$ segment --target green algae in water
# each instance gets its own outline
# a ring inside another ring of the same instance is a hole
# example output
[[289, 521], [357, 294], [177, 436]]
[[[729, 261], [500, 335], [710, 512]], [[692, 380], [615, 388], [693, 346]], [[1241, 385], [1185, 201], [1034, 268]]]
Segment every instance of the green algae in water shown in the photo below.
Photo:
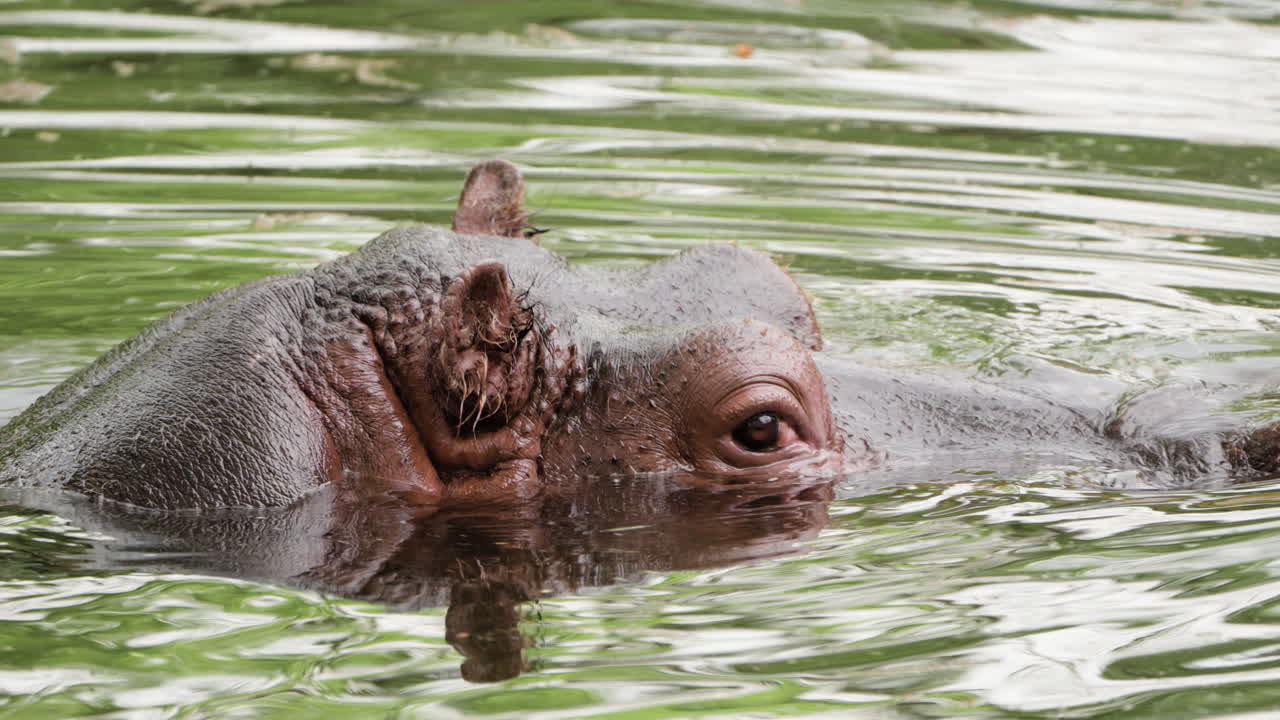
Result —
[[[498, 155], [523, 166], [547, 245], [578, 262], [638, 262], [709, 240], [741, 242], [782, 256], [813, 295], [834, 351], [893, 367], [930, 368], [990, 377], [1032, 372], [1024, 356], [1127, 383], [1157, 384], [1172, 376], [1261, 389], [1241, 405], [1270, 410], [1280, 373], [1280, 219], [1279, 106], [1264, 90], [1277, 62], [1256, 49], [1276, 40], [1275, 16], [1255, 3], [902, 2], [366, 4], [343, 7], [306, 2], [69, 2], [7, 4], [0, 81], [51, 85], [39, 102], [0, 104], [0, 421], [153, 319], [218, 288], [328, 260], [401, 221], [447, 222], [465, 168]], [[665, 533], [635, 521], [575, 541], [613, 552], [591, 583], [563, 569], [545, 593], [512, 599], [516, 675], [473, 685], [448, 632], [447, 596], [412, 608], [253, 579], [232, 564], [215, 571], [169, 549], [90, 531], [9, 505], [0, 520], [0, 708], [18, 718], [176, 714], [200, 717], [743, 717], [852, 716], [1201, 717], [1274, 710], [1275, 570], [1280, 494], [1274, 484], [1196, 491], [1128, 491], [1122, 470], [1064, 465], [1013, 477], [981, 469], [883, 488], [850, 478], [821, 512], [757, 517], [791, 531], [765, 547], [722, 545], [719, 565], [640, 564], [623, 548], [658, 548]]]

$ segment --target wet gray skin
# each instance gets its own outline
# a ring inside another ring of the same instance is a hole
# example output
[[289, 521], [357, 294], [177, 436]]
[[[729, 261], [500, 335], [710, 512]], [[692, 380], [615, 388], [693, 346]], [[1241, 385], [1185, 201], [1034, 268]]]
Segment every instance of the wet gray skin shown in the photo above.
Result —
[[1248, 413], [1225, 410], [1248, 393], [1248, 388], [1212, 388], [1200, 383], [1173, 382], [1154, 388], [1130, 388], [1115, 380], [1066, 369], [1032, 358], [1014, 359], [1019, 371], [997, 383], [857, 365], [839, 357], [818, 356], [818, 364], [825, 377], [838, 427], [850, 445], [860, 444], [868, 455], [860, 470], [845, 480], [851, 492], [906, 482], [929, 482], [948, 475], [1025, 474], [1052, 467], [1085, 467], [1121, 475], [1118, 481], [1131, 488], [1208, 487], [1274, 477], [1280, 470], [1280, 434], [1273, 420], [1256, 420]]
[[354, 501], [391, 496], [421, 507], [519, 501], [571, 486], [583, 477], [672, 473], [730, 483], [790, 476], [823, 476], [929, 466], [1020, 468], [1061, 458], [1144, 468], [1167, 480], [1256, 477], [1277, 472], [1277, 431], [1225, 416], [1201, 424], [1167, 423], [1168, 407], [1148, 400], [1096, 408], [1070, 406], [1045, 388], [1001, 387], [914, 377], [825, 360], [820, 374], [811, 353], [822, 345], [816, 321], [803, 291], [769, 257], [737, 246], [706, 246], [639, 269], [613, 271], [569, 266], [528, 239], [519, 176], [514, 167], [496, 160], [473, 169], [461, 198], [453, 232], [424, 226], [392, 230], [349, 256], [307, 271], [250, 283], [195, 303], [117, 348], [40, 400], [0, 432], [0, 480], [11, 487], [64, 489], [144, 507], [171, 509], [284, 506], [327, 484]]

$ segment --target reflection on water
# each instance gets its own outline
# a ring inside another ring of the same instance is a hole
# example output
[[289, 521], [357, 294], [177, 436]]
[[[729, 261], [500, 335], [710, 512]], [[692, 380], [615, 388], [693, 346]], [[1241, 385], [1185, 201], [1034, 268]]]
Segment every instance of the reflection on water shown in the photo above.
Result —
[[[813, 296], [835, 354], [894, 372], [1038, 385], [1092, 404], [1105, 391], [1199, 382], [1213, 394], [1260, 388], [1227, 409], [1276, 414], [1280, 358], [1280, 39], [1276, 4], [1265, 0], [1130, 0], [671, 2], [312, 3], [199, 0], [163, 3], [8, 2], [0, 18], [0, 422], [101, 352], [179, 305], [235, 283], [324, 261], [403, 221], [447, 223], [463, 171], [496, 154], [523, 165], [549, 246], [578, 262], [635, 263], [709, 240], [741, 242], [780, 255]], [[521, 518], [407, 518], [401, 510], [328, 515], [320, 498], [290, 526], [265, 515], [156, 528], [154, 518], [62, 506], [77, 522], [11, 509], [0, 515], [1, 696], [5, 711], [53, 716], [375, 714], [562, 718], [611, 712], [664, 717], [839, 714], [1185, 717], [1274, 712], [1275, 551], [1280, 509], [1275, 483], [1214, 490], [1138, 492], [1124, 471], [1029, 456], [1018, 466], [916, 464], [891, 487], [872, 475], [842, 479], [834, 501], [816, 497], [735, 509], [731, 494], [609, 487]], [[509, 680], [472, 686], [463, 677]]]
[[21, 506], [44, 508], [112, 540], [95, 545], [93, 566], [102, 569], [138, 567], [222, 574], [313, 589], [410, 610], [447, 605], [446, 638], [465, 658], [461, 676], [474, 682], [513, 678], [524, 670], [522, 604], [552, 595], [578, 592], [588, 587], [636, 581], [648, 572], [710, 568], [791, 553], [826, 524], [832, 483], [720, 487], [665, 477], [597, 479], [533, 505], [487, 511], [428, 513], [392, 500], [362, 503], [327, 492], [316, 493], [290, 508], [194, 514], [162, 513], [68, 497], [18, 493], [6, 499]]

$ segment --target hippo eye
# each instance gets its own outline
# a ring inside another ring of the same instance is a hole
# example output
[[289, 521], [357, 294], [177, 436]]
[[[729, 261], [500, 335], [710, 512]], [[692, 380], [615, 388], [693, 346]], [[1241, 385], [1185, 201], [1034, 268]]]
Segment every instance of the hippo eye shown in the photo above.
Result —
[[771, 412], [761, 412], [752, 416], [738, 426], [733, 432], [733, 439], [740, 446], [750, 451], [757, 452], [763, 452], [772, 449], [777, 446], [781, 433], [781, 421], [777, 415]]

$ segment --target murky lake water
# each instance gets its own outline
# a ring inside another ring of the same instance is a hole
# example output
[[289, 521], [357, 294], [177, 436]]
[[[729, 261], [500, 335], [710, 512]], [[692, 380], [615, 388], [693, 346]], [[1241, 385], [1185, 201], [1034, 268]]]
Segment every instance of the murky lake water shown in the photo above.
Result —
[[[522, 165], [548, 246], [580, 262], [636, 263], [709, 240], [738, 242], [782, 256], [815, 299], [833, 351], [885, 367], [950, 370], [990, 379], [1018, 373], [1028, 358], [1143, 387], [1175, 378], [1259, 388], [1255, 405], [1280, 413], [1280, 14], [1273, 0], [786, 1], [322, 3], [293, 0], [41, 1], [0, 3], [0, 422], [6, 420], [92, 358], [173, 309], [222, 287], [332, 259], [399, 222], [447, 223], [465, 168], [498, 155]], [[123, 556], [106, 536], [12, 507], [0, 516], [0, 708], [19, 717], [642, 717], [911, 716], [1196, 717], [1280, 711], [1280, 486], [1265, 483], [1213, 491], [1122, 491], [1092, 468], [1057, 466], [1018, 476], [941, 474], [927, 482], [871, 488], [849, 477], [828, 507], [755, 516], [735, 546], [729, 531], [699, 560], [635, 563], [668, 533], [627, 526], [589, 547], [614, 559], [594, 578], [541, 568], [545, 598], [512, 600], [522, 618], [523, 674], [496, 684], [468, 683], [444, 607], [409, 610], [226, 576], [164, 570], [144, 547]]]

